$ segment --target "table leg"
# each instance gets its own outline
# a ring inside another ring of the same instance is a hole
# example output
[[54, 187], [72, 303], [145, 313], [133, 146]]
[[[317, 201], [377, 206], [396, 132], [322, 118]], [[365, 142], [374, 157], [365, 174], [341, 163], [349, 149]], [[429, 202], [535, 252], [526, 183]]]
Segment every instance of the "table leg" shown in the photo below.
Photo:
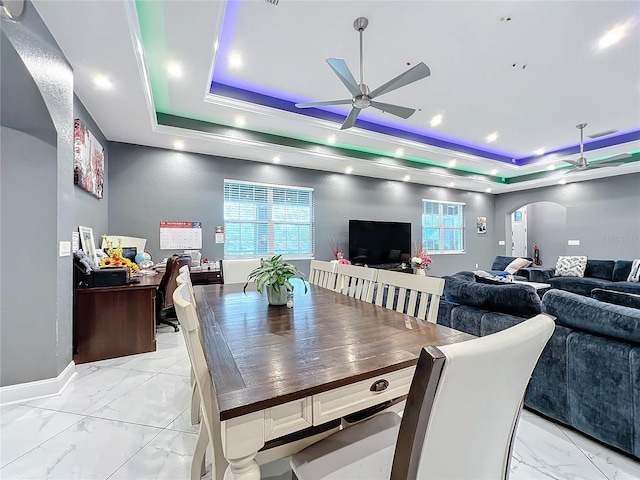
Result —
[[260, 480], [260, 468], [255, 459], [256, 454], [264, 445], [264, 412], [259, 411], [225, 421], [221, 423], [221, 429], [222, 447], [225, 457], [229, 464], [224, 475], [224, 480]]
[[227, 458], [229, 465], [224, 475], [224, 480], [260, 480], [260, 470], [259, 466], [255, 460], [255, 455], [258, 453], [256, 452], [240, 459], [233, 459]]

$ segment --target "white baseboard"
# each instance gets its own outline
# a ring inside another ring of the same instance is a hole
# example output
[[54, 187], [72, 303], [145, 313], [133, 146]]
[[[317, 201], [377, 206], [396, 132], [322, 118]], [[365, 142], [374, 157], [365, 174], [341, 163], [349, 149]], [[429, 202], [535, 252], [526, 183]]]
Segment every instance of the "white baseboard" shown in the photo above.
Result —
[[59, 375], [54, 378], [31, 382], [3, 387], [0, 387], [0, 405], [25, 402], [39, 398], [51, 397], [60, 394], [75, 375], [75, 364], [72, 360]]

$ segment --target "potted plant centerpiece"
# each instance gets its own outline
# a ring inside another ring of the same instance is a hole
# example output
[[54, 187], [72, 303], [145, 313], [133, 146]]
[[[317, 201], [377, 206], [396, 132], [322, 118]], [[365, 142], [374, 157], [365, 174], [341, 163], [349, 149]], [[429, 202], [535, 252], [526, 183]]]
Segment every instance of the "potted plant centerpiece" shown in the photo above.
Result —
[[280, 254], [262, 262], [262, 266], [255, 269], [249, 274], [243, 289], [246, 295], [246, 289], [250, 281], [256, 282], [257, 291], [262, 295], [263, 288], [266, 289], [268, 301], [270, 305], [287, 305], [287, 293], [293, 291], [293, 286], [290, 282], [290, 279], [296, 277], [302, 279], [306, 295], [308, 290], [303, 273], [298, 270], [295, 266], [285, 261]]

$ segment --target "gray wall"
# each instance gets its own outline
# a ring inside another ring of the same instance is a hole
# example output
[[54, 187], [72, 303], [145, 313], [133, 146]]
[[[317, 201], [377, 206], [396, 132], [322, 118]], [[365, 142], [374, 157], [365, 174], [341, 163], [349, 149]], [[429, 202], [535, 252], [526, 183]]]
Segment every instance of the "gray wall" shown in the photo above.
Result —
[[[420, 242], [421, 198], [466, 202], [467, 255], [435, 255], [431, 272], [435, 275], [442, 275], [465, 269], [474, 269], [476, 262], [487, 269], [493, 260], [495, 231], [492, 227], [487, 235], [476, 235], [475, 230], [476, 216], [487, 216], [489, 226], [496, 224], [493, 217], [493, 195], [464, 192], [456, 190], [303, 169], [117, 143], [111, 143], [110, 148], [109, 179], [109, 233], [148, 238], [147, 248], [156, 262], [174, 252], [159, 250], [159, 224], [161, 220], [203, 221], [203, 256], [219, 259], [223, 257], [223, 244], [214, 244], [214, 227], [223, 224], [223, 180], [230, 179], [309, 187], [315, 188], [315, 208], [316, 258], [326, 260], [333, 258], [328, 240], [330, 236], [348, 241], [348, 219], [360, 219], [411, 222], [414, 244]], [[309, 262], [294, 262], [307, 273]]]
[[[566, 228], [562, 238], [565, 255], [584, 255], [596, 259], [629, 259], [640, 258], [640, 173], [632, 174], [583, 182], [579, 182], [499, 195], [496, 200], [495, 214], [498, 228], [498, 240], [504, 239], [507, 228], [507, 217], [509, 213], [522, 206], [530, 203], [543, 201], [556, 203], [566, 207]], [[555, 260], [545, 256], [544, 262], [546, 266], [555, 266]], [[567, 240], [580, 240], [580, 246], [567, 246]], [[502, 253], [504, 247], [499, 247]]]
[[528, 256], [533, 257], [533, 249], [536, 244], [540, 250], [540, 259], [543, 266], [553, 266], [560, 255], [565, 255], [566, 249], [572, 247], [567, 247], [566, 240], [566, 208], [561, 205], [550, 202], [538, 202], [527, 205], [528, 252]]
[[[39, 97], [26, 105], [34, 105], [33, 111], [11, 101], [2, 111], [2, 179], [1, 252], [2, 282], [0, 289], [2, 307], [2, 358], [0, 370], [0, 385], [4, 386], [55, 377], [68, 365], [72, 358], [72, 307], [71, 262], [69, 257], [58, 257], [58, 241], [70, 240], [73, 220], [73, 77], [68, 63], [31, 3], [26, 2], [22, 23], [1, 20], [2, 40], [14, 49], [3, 48], [0, 69], [3, 84], [7, 82], [8, 87], [2, 91], [3, 98], [34, 96]], [[16, 53], [25, 67], [10, 68], [19, 64]], [[19, 122], [12, 120], [14, 115], [21, 117]], [[16, 266], [16, 258], [25, 261]], [[8, 108], [20, 109], [11, 113]], [[55, 144], [52, 134], [55, 128]]]

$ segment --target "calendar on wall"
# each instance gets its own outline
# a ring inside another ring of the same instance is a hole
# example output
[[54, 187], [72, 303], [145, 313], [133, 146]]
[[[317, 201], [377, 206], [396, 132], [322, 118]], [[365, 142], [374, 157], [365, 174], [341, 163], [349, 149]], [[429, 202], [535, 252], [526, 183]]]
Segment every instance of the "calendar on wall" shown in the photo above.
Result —
[[202, 249], [202, 222], [176, 221], [160, 221], [160, 250], [175, 250], [192, 249], [197, 250]]

